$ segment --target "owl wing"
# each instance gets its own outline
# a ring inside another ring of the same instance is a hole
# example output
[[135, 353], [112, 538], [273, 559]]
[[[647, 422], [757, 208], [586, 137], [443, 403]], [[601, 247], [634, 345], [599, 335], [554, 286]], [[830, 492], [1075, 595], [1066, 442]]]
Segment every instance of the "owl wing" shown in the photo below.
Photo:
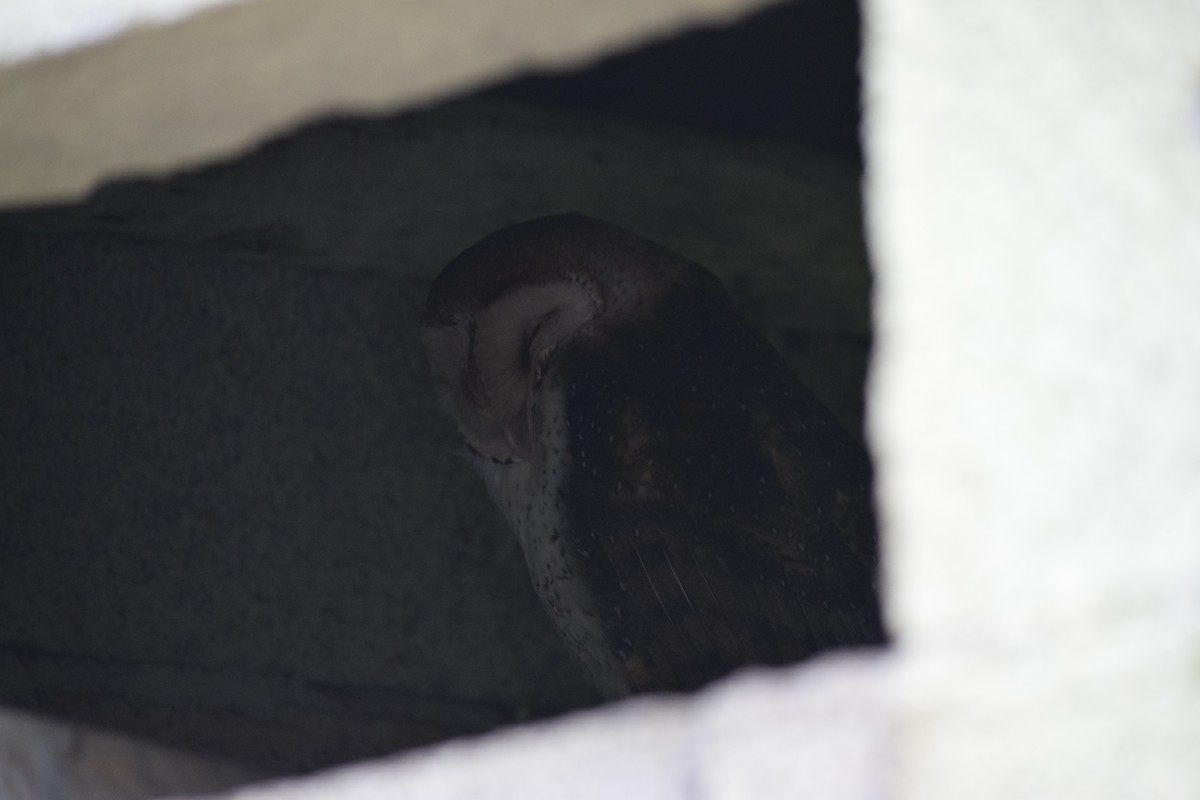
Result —
[[760, 514], [756, 525], [702, 503], [689, 508], [685, 496], [662, 502], [607, 503], [601, 515], [608, 539], [601, 541], [597, 555], [612, 578], [606, 577], [608, 622], [613, 648], [624, 662], [632, 689], [692, 689], [748, 663], [775, 664], [794, 662], [831, 647], [879, 643], [882, 639], [871, 571], [843, 545], [841, 533], [803, 514]]
[[586, 462], [571, 484], [578, 545], [586, 554], [583, 571], [632, 689], [691, 689], [747, 663], [785, 664], [833, 647], [883, 641], [875, 582], [875, 536], [866, 456], [817, 401], [797, 384], [769, 344], [719, 304], [696, 303], [669, 306], [654, 320], [662, 335], [641, 331], [635, 341], [622, 342], [618, 331], [580, 357], [571, 398], [576, 449]]

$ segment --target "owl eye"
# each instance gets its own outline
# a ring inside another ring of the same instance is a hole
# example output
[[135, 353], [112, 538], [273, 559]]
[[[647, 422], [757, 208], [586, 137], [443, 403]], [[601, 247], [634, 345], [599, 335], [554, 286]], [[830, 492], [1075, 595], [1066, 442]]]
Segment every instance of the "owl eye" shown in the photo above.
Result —
[[548, 321], [555, 317], [556, 312], [552, 310], [543, 315], [524, 335], [522, 343], [522, 354], [526, 367], [530, 370], [532, 387], [537, 388], [543, 380], [545, 367], [549, 362], [557, 347], [557, 342], [552, 343], [537, 350], [544, 342], [539, 342], [539, 336]]
[[544, 349], [538, 356], [534, 362], [532, 380], [532, 387], [536, 389], [540, 386], [544, 377], [545, 369], [553, 356], [557, 348], [557, 343]]
[[527, 366], [535, 361], [532, 350], [534, 342], [537, 336], [547, 321], [553, 316], [554, 312], [550, 311], [538, 318], [538, 321], [527, 330], [522, 338], [522, 354]]

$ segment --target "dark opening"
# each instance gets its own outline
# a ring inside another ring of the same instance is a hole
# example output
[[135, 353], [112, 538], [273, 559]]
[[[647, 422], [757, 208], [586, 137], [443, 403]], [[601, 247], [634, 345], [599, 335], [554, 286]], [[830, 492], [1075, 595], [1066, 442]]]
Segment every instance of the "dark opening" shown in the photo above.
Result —
[[870, 343], [869, 284], [859, 204], [858, 8], [845, 0], [810, 0], [780, 5], [726, 27], [694, 31], [563, 74], [533, 75], [396, 117], [319, 120], [237, 158], [161, 179], [114, 181], [79, 203], [0, 212], [0, 536], [0, 701], [245, 761], [275, 772], [296, 772], [476, 732], [598, 702], [537, 606], [517, 544], [458, 455], [454, 431], [435, 406], [414, 320], [430, 279], [451, 256], [492, 230], [540, 214], [576, 210], [610, 219], [714, 269], [805, 382], [852, 432], [861, 430], [863, 377]]

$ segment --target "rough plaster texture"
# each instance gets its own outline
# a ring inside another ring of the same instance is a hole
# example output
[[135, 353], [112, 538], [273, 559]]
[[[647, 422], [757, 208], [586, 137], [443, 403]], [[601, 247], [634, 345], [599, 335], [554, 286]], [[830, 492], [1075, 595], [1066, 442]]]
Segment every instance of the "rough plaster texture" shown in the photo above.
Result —
[[5, 532], [0, 574], [0, 699], [242, 759], [279, 772], [299, 770], [390, 751], [581, 705], [593, 697], [538, 608], [516, 543], [459, 457], [453, 428], [435, 408], [413, 311], [424, 286], [200, 249], [8, 231], [0, 236], [0, 409], [0, 529]]
[[872, 384], [871, 425], [884, 504], [889, 615], [902, 647], [901, 789], [906, 797], [1200, 797], [1200, 469], [1200, 315], [1200, 129], [1197, 125], [1200, 5], [1169, 0], [1122, 5], [996, 1], [953, 5], [925, 0], [874, 0], [868, 7], [869, 226], [877, 268], [876, 318], [879, 347]]
[[231, 153], [268, 134], [330, 109], [369, 111], [426, 101], [475, 82], [492, 81], [518, 70], [562, 66], [689, 25], [725, 21], [765, 5], [761, 0], [613, 0], [603, 3], [575, 0], [450, 1], [398, 0], [257, 0], [207, 10], [174, 25], [138, 29], [118, 38], [58, 56], [14, 65], [0, 71], [0, 189], [0, 203], [77, 195], [98, 180], [121, 174], [155, 172]]

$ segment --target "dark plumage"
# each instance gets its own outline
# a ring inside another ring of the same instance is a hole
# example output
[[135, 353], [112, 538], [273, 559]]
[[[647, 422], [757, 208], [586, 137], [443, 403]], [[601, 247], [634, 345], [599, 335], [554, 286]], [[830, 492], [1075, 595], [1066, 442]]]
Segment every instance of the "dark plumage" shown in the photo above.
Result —
[[435, 281], [427, 306], [424, 335], [442, 392], [490, 489], [522, 543], [537, 591], [568, 642], [605, 693], [692, 689], [747, 663], [786, 664], [830, 647], [880, 643], [883, 637], [875, 585], [876, 535], [871, 511], [869, 462], [861, 448], [796, 380], [767, 341], [736, 314], [718, 279], [699, 266], [612, 225], [577, 216], [555, 216], [513, 226], [489, 236], [454, 260]]

